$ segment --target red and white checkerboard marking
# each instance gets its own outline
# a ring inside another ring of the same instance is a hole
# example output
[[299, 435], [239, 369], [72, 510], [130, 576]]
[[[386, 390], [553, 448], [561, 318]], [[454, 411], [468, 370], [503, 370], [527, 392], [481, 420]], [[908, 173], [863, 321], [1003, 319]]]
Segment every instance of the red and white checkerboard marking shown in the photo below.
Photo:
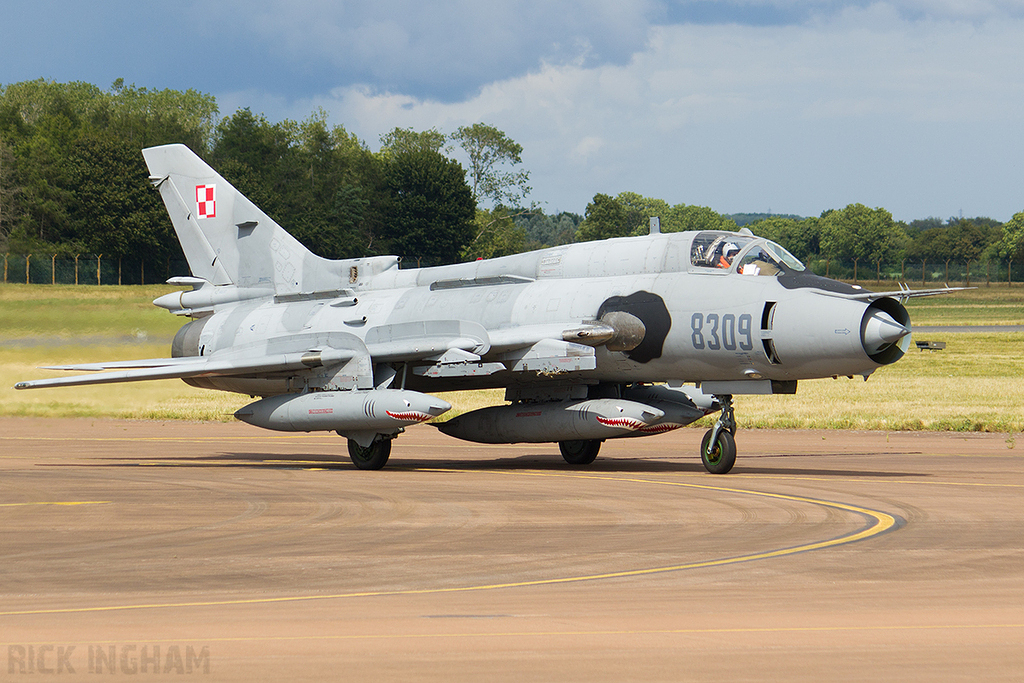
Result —
[[197, 207], [197, 216], [200, 218], [216, 218], [215, 185], [199, 185], [195, 187]]

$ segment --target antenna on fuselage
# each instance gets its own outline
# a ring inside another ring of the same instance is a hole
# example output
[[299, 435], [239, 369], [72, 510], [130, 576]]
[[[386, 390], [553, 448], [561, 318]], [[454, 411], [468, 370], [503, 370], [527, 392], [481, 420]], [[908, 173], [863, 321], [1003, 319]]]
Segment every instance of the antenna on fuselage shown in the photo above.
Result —
[[660, 223], [660, 217], [653, 216], [649, 218], [650, 224], [650, 229], [649, 234], [652, 235], [661, 234]]

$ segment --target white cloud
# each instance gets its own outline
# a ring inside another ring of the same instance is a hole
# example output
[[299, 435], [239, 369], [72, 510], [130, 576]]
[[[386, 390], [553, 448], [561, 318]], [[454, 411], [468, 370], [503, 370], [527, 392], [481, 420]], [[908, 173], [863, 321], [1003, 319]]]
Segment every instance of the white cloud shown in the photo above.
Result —
[[1024, 113], [1024, 20], [1010, 16], [1020, 3], [945, 3], [936, 17], [906, 17], [918, 4], [909, 1], [848, 7], [804, 24], [766, 27], [731, 25], [667, 25], [649, 29], [642, 48], [620, 63], [548, 61], [521, 75], [494, 80], [470, 97], [449, 103], [361, 86], [342, 86], [325, 96], [293, 103], [288, 117], [303, 118], [318, 105], [375, 148], [379, 135], [396, 126], [449, 131], [480, 120], [501, 128], [522, 145], [536, 200], [547, 201], [549, 208], [581, 212], [594, 193], [630, 190], [676, 202], [707, 204], [722, 212], [771, 210], [809, 215], [854, 201], [888, 208], [901, 219], [958, 213], [1006, 218], [1023, 208], [1020, 122]]
[[208, 26], [229, 27], [234, 36], [250, 34], [249, 42], [298, 65], [313, 65], [337, 74], [339, 83], [371, 83], [380, 90], [397, 89], [426, 97], [458, 100], [496, 78], [510, 78], [538, 65], [540, 58], [560, 63], [621, 63], [642, 46], [655, 3], [650, 0], [572, 0], [556, 3], [540, 0], [485, 4], [471, 0], [443, 3], [424, 3], [417, 0], [376, 0], [372, 2], [339, 2], [332, 0], [225, 0], [201, 5], [203, 14], [215, 13]]

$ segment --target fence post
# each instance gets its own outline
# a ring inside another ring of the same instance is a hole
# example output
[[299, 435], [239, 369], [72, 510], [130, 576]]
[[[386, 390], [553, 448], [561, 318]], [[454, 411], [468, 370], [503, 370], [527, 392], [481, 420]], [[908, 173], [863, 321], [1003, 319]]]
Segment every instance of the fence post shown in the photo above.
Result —
[[30, 261], [31, 253], [26, 256], [26, 284], [30, 284]]
[[965, 286], [970, 287], [970, 266], [972, 261], [969, 258], [966, 265], [966, 277]]
[[122, 257], [118, 257], [118, 286], [121, 286], [122, 283], [121, 274]]
[[51, 255], [51, 284], [55, 286], [55, 262], [56, 254]]
[[906, 278], [905, 277], [905, 267], [906, 259], [904, 258], [901, 262], [901, 278], [900, 278], [902, 282], [905, 282]]
[[925, 286], [926, 268], [926, 262], [923, 258], [922, 263], [922, 286]]
[[97, 272], [96, 270], [97, 277], [97, 286], [101, 285], [101, 270], [100, 272], [102, 254], [97, 254]]
[[8, 280], [8, 258], [9, 254], [5, 253], [4, 256], [4, 284], [7, 284]]
[[76, 254], [74, 258], [75, 262], [75, 285], [79, 285], [79, 254]]
[[144, 286], [144, 260], [143, 260], [141, 261], [140, 262], [140, 284]]

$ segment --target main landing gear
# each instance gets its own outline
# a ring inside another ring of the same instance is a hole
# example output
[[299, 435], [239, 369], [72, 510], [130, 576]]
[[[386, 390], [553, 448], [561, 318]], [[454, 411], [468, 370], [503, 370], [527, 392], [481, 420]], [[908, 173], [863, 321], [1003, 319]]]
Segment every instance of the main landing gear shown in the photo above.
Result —
[[350, 457], [356, 468], [363, 470], [378, 470], [383, 468], [390, 456], [393, 436], [378, 434], [369, 446], [364, 447], [352, 439], [348, 439], [347, 445]]
[[707, 471], [713, 474], [725, 474], [731, 470], [735, 462], [736, 454], [735, 436], [736, 425], [732, 403], [732, 395], [721, 395], [715, 397], [721, 406], [721, 410], [719, 418], [713, 427], [704, 436], [701, 447], [701, 460]]
[[559, 448], [563, 458], [568, 463], [574, 465], [589, 465], [596, 459], [602, 444], [602, 440], [572, 440], [559, 442]]

